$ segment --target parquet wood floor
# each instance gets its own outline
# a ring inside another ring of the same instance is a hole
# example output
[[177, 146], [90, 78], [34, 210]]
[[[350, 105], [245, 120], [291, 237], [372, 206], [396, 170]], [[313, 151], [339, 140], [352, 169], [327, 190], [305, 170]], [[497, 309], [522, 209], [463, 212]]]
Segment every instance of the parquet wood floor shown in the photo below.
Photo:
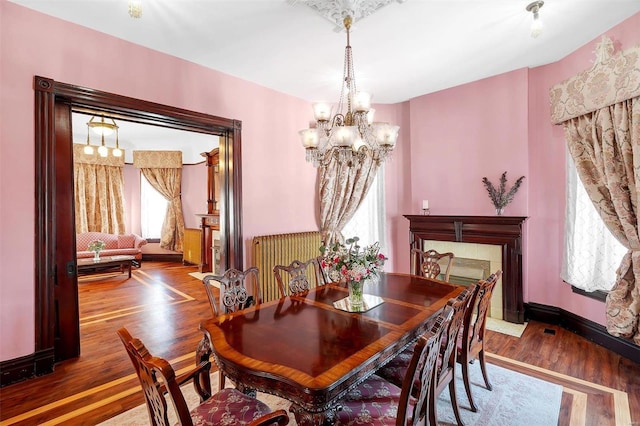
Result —
[[[200, 321], [212, 315], [202, 283], [187, 274], [198, 269], [178, 263], [157, 262], [144, 262], [141, 269], [134, 269], [132, 278], [128, 279], [126, 274], [107, 274], [85, 277], [80, 281], [81, 357], [57, 365], [54, 373], [0, 389], [0, 425], [92, 425], [143, 403], [143, 397], [129, 360], [115, 332], [120, 326], [126, 326], [134, 336], [139, 337], [154, 353], [167, 359], [178, 369], [193, 366], [195, 348], [201, 337], [198, 327]], [[490, 362], [565, 385], [559, 425], [640, 425], [640, 366], [574, 334], [556, 326], [531, 322], [521, 338], [490, 332], [487, 341]], [[555, 330], [555, 335], [546, 333], [545, 329]]]

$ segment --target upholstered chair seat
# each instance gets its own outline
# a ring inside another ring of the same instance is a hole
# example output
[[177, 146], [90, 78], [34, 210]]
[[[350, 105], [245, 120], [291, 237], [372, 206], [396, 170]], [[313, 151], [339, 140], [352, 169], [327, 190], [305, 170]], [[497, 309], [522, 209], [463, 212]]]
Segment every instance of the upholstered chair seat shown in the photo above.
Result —
[[203, 403], [194, 408], [190, 413], [194, 426], [203, 425], [246, 425], [259, 418], [271, 413], [271, 409], [264, 403], [254, 398], [248, 396], [239, 391], [234, 388], [225, 388], [212, 396]]
[[[426, 424], [429, 415], [431, 400], [430, 396], [435, 382], [436, 362], [438, 358], [440, 343], [443, 333], [453, 314], [453, 309], [447, 305], [440, 314], [427, 333], [419, 338], [413, 349], [412, 355], [406, 369], [406, 376], [400, 387], [393, 384], [374, 374], [349, 393], [341, 403], [342, 409], [337, 412], [336, 425], [393, 425], [400, 426]], [[420, 385], [418, 389], [414, 389], [416, 384]]]

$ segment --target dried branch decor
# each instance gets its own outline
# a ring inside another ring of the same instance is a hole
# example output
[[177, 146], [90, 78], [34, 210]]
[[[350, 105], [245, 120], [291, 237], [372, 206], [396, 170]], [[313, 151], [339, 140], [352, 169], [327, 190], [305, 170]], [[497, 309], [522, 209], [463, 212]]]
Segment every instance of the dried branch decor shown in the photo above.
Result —
[[523, 176], [517, 179], [515, 183], [508, 192], [506, 189], [507, 177], [506, 178], [507, 173], [505, 170], [500, 179], [500, 184], [498, 189], [485, 177], [483, 177], [482, 181], [487, 191], [492, 202], [499, 214], [501, 214], [502, 209], [512, 201], [521, 184], [525, 177]]

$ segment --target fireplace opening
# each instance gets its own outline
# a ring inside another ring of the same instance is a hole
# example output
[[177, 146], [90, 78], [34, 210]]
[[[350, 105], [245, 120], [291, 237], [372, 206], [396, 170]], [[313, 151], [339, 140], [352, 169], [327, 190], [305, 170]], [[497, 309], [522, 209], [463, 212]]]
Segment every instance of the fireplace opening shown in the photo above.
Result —
[[451, 269], [449, 282], [467, 287], [481, 280], [486, 280], [490, 274], [490, 261], [486, 260], [454, 257]]

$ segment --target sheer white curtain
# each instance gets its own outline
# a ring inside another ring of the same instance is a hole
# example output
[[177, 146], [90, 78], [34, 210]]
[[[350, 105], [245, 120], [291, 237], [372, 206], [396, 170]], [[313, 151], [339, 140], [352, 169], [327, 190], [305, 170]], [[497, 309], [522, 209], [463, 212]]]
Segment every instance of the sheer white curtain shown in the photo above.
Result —
[[385, 229], [385, 204], [384, 181], [384, 167], [382, 164], [378, 170], [368, 193], [360, 206], [351, 219], [343, 228], [342, 233], [346, 239], [357, 235], [360, 239], [359, 243], [362, 247], [378, 242], [380, 243], [381, 252], [386, 254]]
[[160, 239], [166, 211], [168, 202], [149, 182], [141, 173], [140, 177], [141, 183], [141, 189], [140, 193], [141, 199], [141, 230], [143, 238], [154, 239]]
[[563, 265], [561, 276], [563, 280], [576, 287], [589, 292], [599, 290], [608, 292], [616, 282], [616, 270], [627, 251], [617, 240], [606, 227], [600, 216], [597, 212], [578, 177], [572, 157], [568, 153], [567, 157], [567, 202], [565, 218], [565, 241]]

